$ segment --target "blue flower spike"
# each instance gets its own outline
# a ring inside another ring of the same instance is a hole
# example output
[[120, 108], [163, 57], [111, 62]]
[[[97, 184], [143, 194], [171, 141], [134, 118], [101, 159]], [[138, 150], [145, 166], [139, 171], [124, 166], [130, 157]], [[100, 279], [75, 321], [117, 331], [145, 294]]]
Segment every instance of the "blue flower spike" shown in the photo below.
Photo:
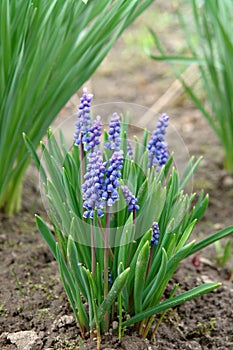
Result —
[[149, 142], [147, 148], [149, 152], [148, 154], [149, 156], [149, 163], [148, 165], [150, 169], [153, 166], [155, 166], [157, 171], [159, 171], [163, 165], [165, 165], [169, 157], [168, 147], [165, 141], [164, 135], [166, 134], [166, 131], [168, 124], [169, 117], [164, 113], [159, 119], [158, 123], [155, 130], [153, 131], [151, 140]]
[[126, 202], [128, 205], [128, 211], [132, 212], [133, 211], [138, 211], [140, 208], [139, 204], [138, 206], [138, 201], [137, 199], [132, 193], [127, 186], [121, 186], [122, 192]]
[[160, 233], [159, 227], [157, 222], [153, 222], [152, 227], [152, 233], [151, 246], [158, 245], [159, 241]]
[[120, 118], [118, 114], [116, 113], [114, 113], [110, 121], [108, 135], [108, 142], [105, 143], [105, 147], [111, 150], [112, 151], [120, 151], [121, 139], [120, 140], [121, 125]]
[[78, 107], [78, 111], [77, 116], [78, 120], [75, 124], [76, 126], [76, 130], [74, 136], [75, 145], [79, 145], [81, 140], [82, 136], [86, 134], [91, 126], [91, 120], [90, 111], [91, 103], [93, 96], [92, 94], [88, 94], [87, 92], [87, 88], [83, 88], [83, 94], [80, 100], [80, 103]]
[[106, 165], [105, 178], [103, 185], [103, 191], [102, 198], [107, 202], [107, 206], [112, 206], [119, 198], [118, 189], [120, 186], [121, 170], [123, 167], [123, 152], [121, 151], [117, 151], [119, 152], [114, 152], [111, 158], [110, 159], [108, 164], [104, 164]]
[[101, 117], [99, 116], [97, 116], [93, 123], [92, 127], [88, 130], [88, 131], [83, 137], [82, 141], [84, 145], [84, 150], [87, 151], [93, 151], [93, 150], [96, 146], [100, 144], [100, 142], [99, 137], [100, 137], [102, 132], [101, 131], [102, 126]]
[[97, 215], [102, 217], [104, 213], [103, 211], [105, 204], [102, 198], [102, 184], [104, 176], [105, 171], [105, 167], [103, 163], [101, 153], [97, 148], [88, 154], [88, 160], [87, 171], [84, 177], [84, 183], [82, 186], [82, 194], [84, 202], [83, 206], [86, 210], [83, 215], [86, 218], [90, 217], [92, 220], [94, 216], [94, 211], [97, 210]]

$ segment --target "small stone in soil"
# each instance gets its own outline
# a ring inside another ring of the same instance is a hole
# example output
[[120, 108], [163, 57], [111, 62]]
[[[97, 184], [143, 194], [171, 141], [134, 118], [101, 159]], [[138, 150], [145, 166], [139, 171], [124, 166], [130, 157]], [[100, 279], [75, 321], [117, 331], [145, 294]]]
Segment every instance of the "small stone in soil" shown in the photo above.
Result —
[[21, 332], [10, 333], [7, 335], [7, 339], [11, 341], [11, 343], [16, 345], [18, 350], [41, 350], [43, 345], [43, 344], [41, 340], [38, 336], [36, 332], [32, 331], [19, 331]]
[[233, 177], [229, 175], [227, 175], [223, 178], [222, 182], [223, 186], [228, 188], [233, 186]]
[[54, 331], [67, 325], [70, 325], [74, 323], [75, 321], [73, 316], [63, 315], [65, 316], [63, 316], [56, 320], [54, 322], [51, 329], [53, 330], [51, 331]]

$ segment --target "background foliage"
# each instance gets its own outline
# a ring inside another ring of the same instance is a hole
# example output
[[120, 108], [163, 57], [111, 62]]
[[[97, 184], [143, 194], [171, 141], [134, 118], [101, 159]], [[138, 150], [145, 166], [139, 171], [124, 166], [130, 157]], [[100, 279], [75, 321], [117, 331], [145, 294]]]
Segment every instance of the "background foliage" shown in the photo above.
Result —
[[126, 27], [130, 25], [154, 0], [135, 1], [114, 0], [90, 1], [86, 4], [77, 0], [0, 0], [0, 77], [0, 147], [1, 151], [0, 162], [0, 206], [9, 214], [16, 212], [20, 206], [22, 183], [29, 161], [22, 138], [22, 132], [26, 132], [30, 137], [32, 143], [36, 147], [57, 114], [67, 101], [91, 75], [103, 59], [115, 41]]
[[[205, 0], [203, 1], [193, 0], [190, 2], [192, 15], [191, 18], [187, 15], [187, 6], [184, 14], [182, 2], [180, 2], [177, 10], [180, 26], [184, 33], [186, 42], [185, 51], [190, 53], [184, 56], [168, 54], [155, 32], [153, 33], [154, 41], [161, 55], [150, 55], [154, 60], [163, 60], [172, 63], [172, 67], [176, 76], [180, 80], [189, 96], [202, 113], [218, 137], [224, 149], [225, 155], [225, 168], [233, 174], [233, 103], [232, 99], [233, 87], [233, 70], [232, 66], [233, 48], [233, 39], [232, 35], [233, 25], [233, 8], [231, 0], [225, 0], [221, 1], [215, 0], [211, 1]], [[194, 87], [189, 85], [188, 79], [184, 79], [179, 68], [178, 63], [188, 65], [197, 65], [201, 84], [199, 89], [194, 89]]]

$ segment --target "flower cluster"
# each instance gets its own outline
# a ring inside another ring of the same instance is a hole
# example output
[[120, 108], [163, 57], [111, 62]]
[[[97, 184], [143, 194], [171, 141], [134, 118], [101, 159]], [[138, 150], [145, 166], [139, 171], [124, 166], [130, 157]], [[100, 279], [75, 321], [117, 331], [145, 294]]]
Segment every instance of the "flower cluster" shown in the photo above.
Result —
[[103, 191], [102, 198], [107, 201], [107, 206], [112, 206], [119, 198], [118, 191], [117, 191], [120, 186], [120, 182], [119, 180], [121, 177], [121, 170], [123, 167], [123, 152], [121, 151], [117, 151], [119, 152], [114, 152], [112, 156], [109, 161], [109, 165], [108, 167], [106, 163], [105, 178], [103, 185]]
[[132, 193], [127, 186], [121, 186], [122, 192], [126, 202], [128, 205], [128, 211], [136, 211], [140, 209], [140, 206], [138, 205], [138, 201], [137, 199]]
[[[121, 130], [121, 123], [119, 115], [116, 113], [113, 114], [110, 122], [108, 134], [108, 139], [104, 146], [113, 152], [111, 158], [103, 163], [102, 154], [98, 147], [100, 143], [101, 130], [102, 124], [99, 115], [92, 123], [90, 115], [90, 106], [93, 95], [87, 94], [87, 90], [83, 88], [83, 94], [80, 101], [78, 116], [79, 120], [76, 124], [75, 141], [75, 145], [79, 145], [81, 141], [87, 154], [87, 161], [88, 159], [87, 169], [82, 187], [83, 201], [83, 207], [86, 209], [83, 215], [86, 218], [93, 218], [95, 209], [98, 215], [103, 216], [105, 206], [112, 206], [119, 198], [118, 190], [120, 186], [121, 171], [123, 167], [123, 153], [120, 148], [121, 144], [120, 136]], [[157, 172], [167, 161], [169, 156], [167, 146], [164, 139], [169, 117], [164, 113], [160, 119], [149, 143], [147, 147], [149, 154], [149, 168], [156, 166]], [[136, 211], [140, 209], [137, 198], [132, 193], [127, 186], [121, 186], [122, 192], [128, 207], [128, 212]], [[153, 223], [153, 233], [152, 244], [157, 244], [159, 235], [159, 228], [156, 232], [156, 223]], [[128, 140], [127, 149], [128, 156], [133, 157], [132, 148]]]
[[121, 145], [120, 134], [121, 130], [120, 125], [120, 118], [118, 114], [116, 113], [114, 113], [110, 121], [109, 129], [108, 134], [108, 142], [105, 143], [105, 147], [111, 150], [112, 151], [120, 151], [120, 143]]
[[149, 152], [149, 162], [148, 166], [151, 168], [154, 165], [157, 169], [158, 172], [162, 166], [166, 163], [169, 157], [168, 148], [166, 143], [165, 142], [164, 136], [166, 133], [166, 129], [168, 125], [168, 123], [169, 117], [164, 113], [159, 119], [159, 121], [152, 135], [152, 137], [148, 144], [147, 148]]
[[93, 124], [84, 136], [83, 135], [82, 141], [84, 145], [84, 150], [87, 151], [92, 151], [95, 147], [96, 146], [100, 144], [100, 142], [99, 138], [101, 135], [101, 129], [102, 125], [100, 116], [97, 116], [93, 123]]
[[88, 154], [88, 160], [87, 171], [84, 177], [85, 182], [82, 186], [82, 193], [84, 202], [83, 206], [86, 210], [83, 215], [86, 218], [91, 217], [89, 218], [94, 218], [94, 211], [96, 208], [98, 216], [102, 216], [103, 214], [104, 203], [102, 199], [102, 183], [104, 175], [105, 170], [105, 166], [103, 165], [101, 152], [97, 149]]
[[[84, 177], [85, 182], [82, 186], [82, 192], [84, 201], [83, 206], [86, 210], [83, 215], [86, 219], [87, 217], [93, 218], [95, 208], [97, 211], [97, 216], [103, 216], [103, 210], [106, 205], [111, 206], [119, 199], [118, 190], [120, 184], [121, 170], [123, 166], [123, 154], [121, 151], [117, 152], [114, 152], [108, 163], [108, 162], [103, 163], [101, 152], [97, 149], [92, 150], [94, 151], [88, 153], [88, 158], [87, 171]], [[134, 201], [137, 201], [135, 197]]]
[[79, 145], [81, 140], [82, 136], [86, 134], [90, 128], [91, 124], [90, 110], [91, 102], [93, 95], [91, 94], [87, 94], [87, 90], [85, 87], [83, 90], [83, 94], [80, 100], [80, 103], [78, 109], [79, 110], [77, 114], [78, 120], [75, 125], [76, 125], [76, 130], [74, 136], [75, 145]]
[[152, 247], [154, 245], [158, 245], [160, 234], [160, 232], [159, 227], [157, 222], [153, 222], [152, 227], [152, 236], [151, 243]]

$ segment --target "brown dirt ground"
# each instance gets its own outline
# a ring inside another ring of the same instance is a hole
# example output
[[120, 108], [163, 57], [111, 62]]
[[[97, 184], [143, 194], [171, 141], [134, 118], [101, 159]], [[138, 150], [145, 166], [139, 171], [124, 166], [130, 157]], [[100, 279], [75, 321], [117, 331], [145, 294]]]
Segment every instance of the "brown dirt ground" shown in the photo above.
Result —
[[[37, 181], [30, 170], [25, 182], [22, 210], [11, 219], [0, 213], [0, 349], [13, 350], [19, 349], [9, 338], [9, 333], [34, 329], [40, 341], [31, 349], [95, 349], [96, 345], [94, 341], [85, 340], [83, 347], [79, 342], [78, 330], [60, 281], [57, 265], [36, 228], [34, 218], [35, 213], [44, 214]], [[115, 336], [107, 335], [103, 338], [102, 349], [120, 349], [131, 350], [144, 349], [161, 350], [180, 349], [184, 350], [233, 349], [233, 305], [232, 258], [223, 268], [217, 265], [215, 247], [209, 247], [200, 253], [195, 265], [192, 257], [183, 262], [174, 276], [173, 282], [178, 282], [184, 291], [204, 282], [211, 281], [219, 281], [223, 285], [214, 292], [187, 303], [168, 312], [158, 331], [154, 344], [142, 340], [130, 329], [120, 344]], [[159, 31], [169, 48], [182, 47], [181, 37], [175, 22], [170, 22], [174, 15], [159, 1], [132, 26], [116, 44], [108, 56], [89, 82], [91, 89], [95, 96], [95, 103], [119, 101], [131, 102], [150, 107], [165, 93], [174, 80], [168, 67], [163, 63], [157, 63], [149, 59], [142, 50], [141, 41], [145, 34], [143, 25], [148, 22], [155, 30]], [[204, 158], [194, 178], [194, 190], [198, 192], [203, 187], [210, 196], [210, 204], [202, 221], [198, 224], [196, 236], [201, 237], [232, 224], [233, 178], [223, 170], [223, 156], [219, 142], [207, 123], [182, 93], [163, 105], [163, 109], [171, 116], [171, 122], [182, 138], [190, 154], [196, 156], [203, 155]], [[78, 99], [75, 95], [59, 115], [60, 120], [72, 113]]]

